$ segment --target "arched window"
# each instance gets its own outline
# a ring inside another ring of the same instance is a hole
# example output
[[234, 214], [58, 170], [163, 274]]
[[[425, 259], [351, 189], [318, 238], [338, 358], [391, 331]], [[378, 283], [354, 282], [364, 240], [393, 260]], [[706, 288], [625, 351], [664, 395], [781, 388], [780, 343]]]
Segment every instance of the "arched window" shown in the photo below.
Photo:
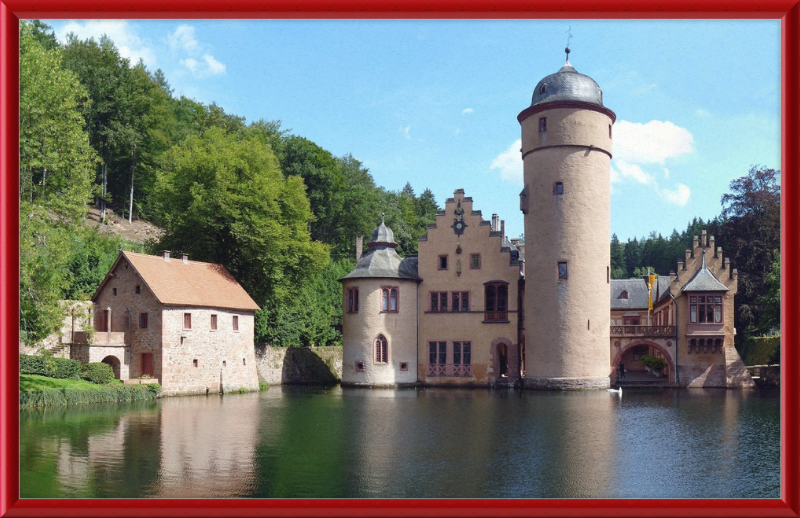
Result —
[[485, 284], [485, 314], [484, 321], [508, 321], [508, 287], [506, 283], [500, 282], [494, 282]]
[[388, 364], [388, 341], [383, 335], [379, 335], [376, 339], [374, 345], [374, 363], [383, 364]]

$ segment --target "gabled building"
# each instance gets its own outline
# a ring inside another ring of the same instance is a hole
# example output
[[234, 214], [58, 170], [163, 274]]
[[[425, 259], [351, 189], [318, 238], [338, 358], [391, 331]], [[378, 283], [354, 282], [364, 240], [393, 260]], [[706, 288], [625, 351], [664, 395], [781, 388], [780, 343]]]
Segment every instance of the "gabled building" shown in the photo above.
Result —
[[259, 390], [254, 353], [254, 311], [260, 308], [222, 265], [192, 261], [185, 255], [175, 259], [165, 250], [159, 257], [120, 250], [119, 256], [92, 298], [94, 306], [94, 333], [90, 340], [85, 333], [75, 332], [70, 357], [85, 362], [104, 362], [112, 365], [116, 376], [123, 380], [145, 377], [156, 378], [162, 386], [165, 395], [206, 393], [244, 389]]

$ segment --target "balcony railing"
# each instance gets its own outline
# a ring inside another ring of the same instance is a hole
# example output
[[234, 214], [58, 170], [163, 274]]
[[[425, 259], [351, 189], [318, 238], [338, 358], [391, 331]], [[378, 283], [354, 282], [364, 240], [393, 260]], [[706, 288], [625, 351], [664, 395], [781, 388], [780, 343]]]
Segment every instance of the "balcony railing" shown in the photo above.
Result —
[[484, 311], [484, 322], [508, 322], [508, 311]]
[[[72, 333], [72, 336], [70, 342], [74, 344], [103, 345], [111, 345], [118, 346], [125, 345], [125, 332], [115, 332], [95, 331], [90, 344], [88, 340], [88, 334], [84, 331], [76, 331]], [[63, 340], [67, 342], [70, 333], [65, 333]]]
[[676, 326], [649, 325], [612, 325], [611, 328], [610, 333], [612, 337], [674, 337], [676, 334]]

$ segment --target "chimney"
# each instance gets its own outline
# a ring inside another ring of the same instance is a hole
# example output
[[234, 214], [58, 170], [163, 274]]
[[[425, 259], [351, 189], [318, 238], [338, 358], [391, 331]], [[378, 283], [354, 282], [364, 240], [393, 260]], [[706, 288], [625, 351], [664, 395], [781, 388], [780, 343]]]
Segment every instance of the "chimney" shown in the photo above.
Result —
[[360, 260], [361, 257], [363, 252], [363, 236], [357, 236], [356, 238], [355, 245], [356, 249], [355, 251], [356, 257], [356, 261]]
[[698, 248], [699, 242], [699, 238], [698, 236], [694, 236], [693, 238], [693, 242], [692, 255], [692, 257], [694, 253], [694, 249]]
[[162, 250], [160, 253], [161, 257], [163, 258], [165, 262], [169, 262], [170, 260], [170, 251], [168, 250]]
[[734, 268], [734, 269], [731, 270], [731, 274], [730, 278], [734, 280], [738, 280], [738, 270]]
[[709, 237], [709, 245], [711, 249], [715, 252], [714, 256], [716, 259], [717, 255], [715, 245], [715, 238], [713, 235]]
[[189, 258], [188, 254], [184, 253], [181, 253], [181, 259], [183, 263], [188, 264], [189, 260]]
[[492, 218], [491, 229], [493, 231], [498, 231], [499, 229], [499, 216], [496, 214], [492, 214]]
[[686, 269], [685, 264], [684, 262], [679, 262], [677, 263], [678, 267], [678, 272], [687, 270]]
[[689, 258], [693, 256], [692, 251], [693, 250], [687, 249], [685, 251], [685, 262], [689, 263], [688, 262]]
[[669, 282], [671, 283], [676, 281], [677, 279], [677, 277], [674, 271], [670, 271], [669, 274]]
[[[729, 268], [730, 264], [730, 258], [725, 258], [724, 261], [722, 269], [724, 270]], [[720, 253], [721, 255], [721, 251], [720, 249]]]
[[706, 230], [702, 230], [701, 233], [701, 245], [702, 247], [706, 247], [707, 245], [707, 238], [708, 238]]
[[505, 237], [505, 221], [501, 219], [500, 224], [501, 237]]

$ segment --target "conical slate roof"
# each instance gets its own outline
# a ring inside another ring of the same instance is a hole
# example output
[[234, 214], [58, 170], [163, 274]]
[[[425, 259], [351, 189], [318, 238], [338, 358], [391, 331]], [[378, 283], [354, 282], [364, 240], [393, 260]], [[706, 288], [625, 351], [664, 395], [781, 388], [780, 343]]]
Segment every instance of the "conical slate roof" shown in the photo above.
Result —
[[686, 285], [685, 284], [681, 291], [729, 291], [729, 289], [715, 277], [711, 271], [707, 269], [705, 259], [705, 251], [703, 253], [701, 268]]

